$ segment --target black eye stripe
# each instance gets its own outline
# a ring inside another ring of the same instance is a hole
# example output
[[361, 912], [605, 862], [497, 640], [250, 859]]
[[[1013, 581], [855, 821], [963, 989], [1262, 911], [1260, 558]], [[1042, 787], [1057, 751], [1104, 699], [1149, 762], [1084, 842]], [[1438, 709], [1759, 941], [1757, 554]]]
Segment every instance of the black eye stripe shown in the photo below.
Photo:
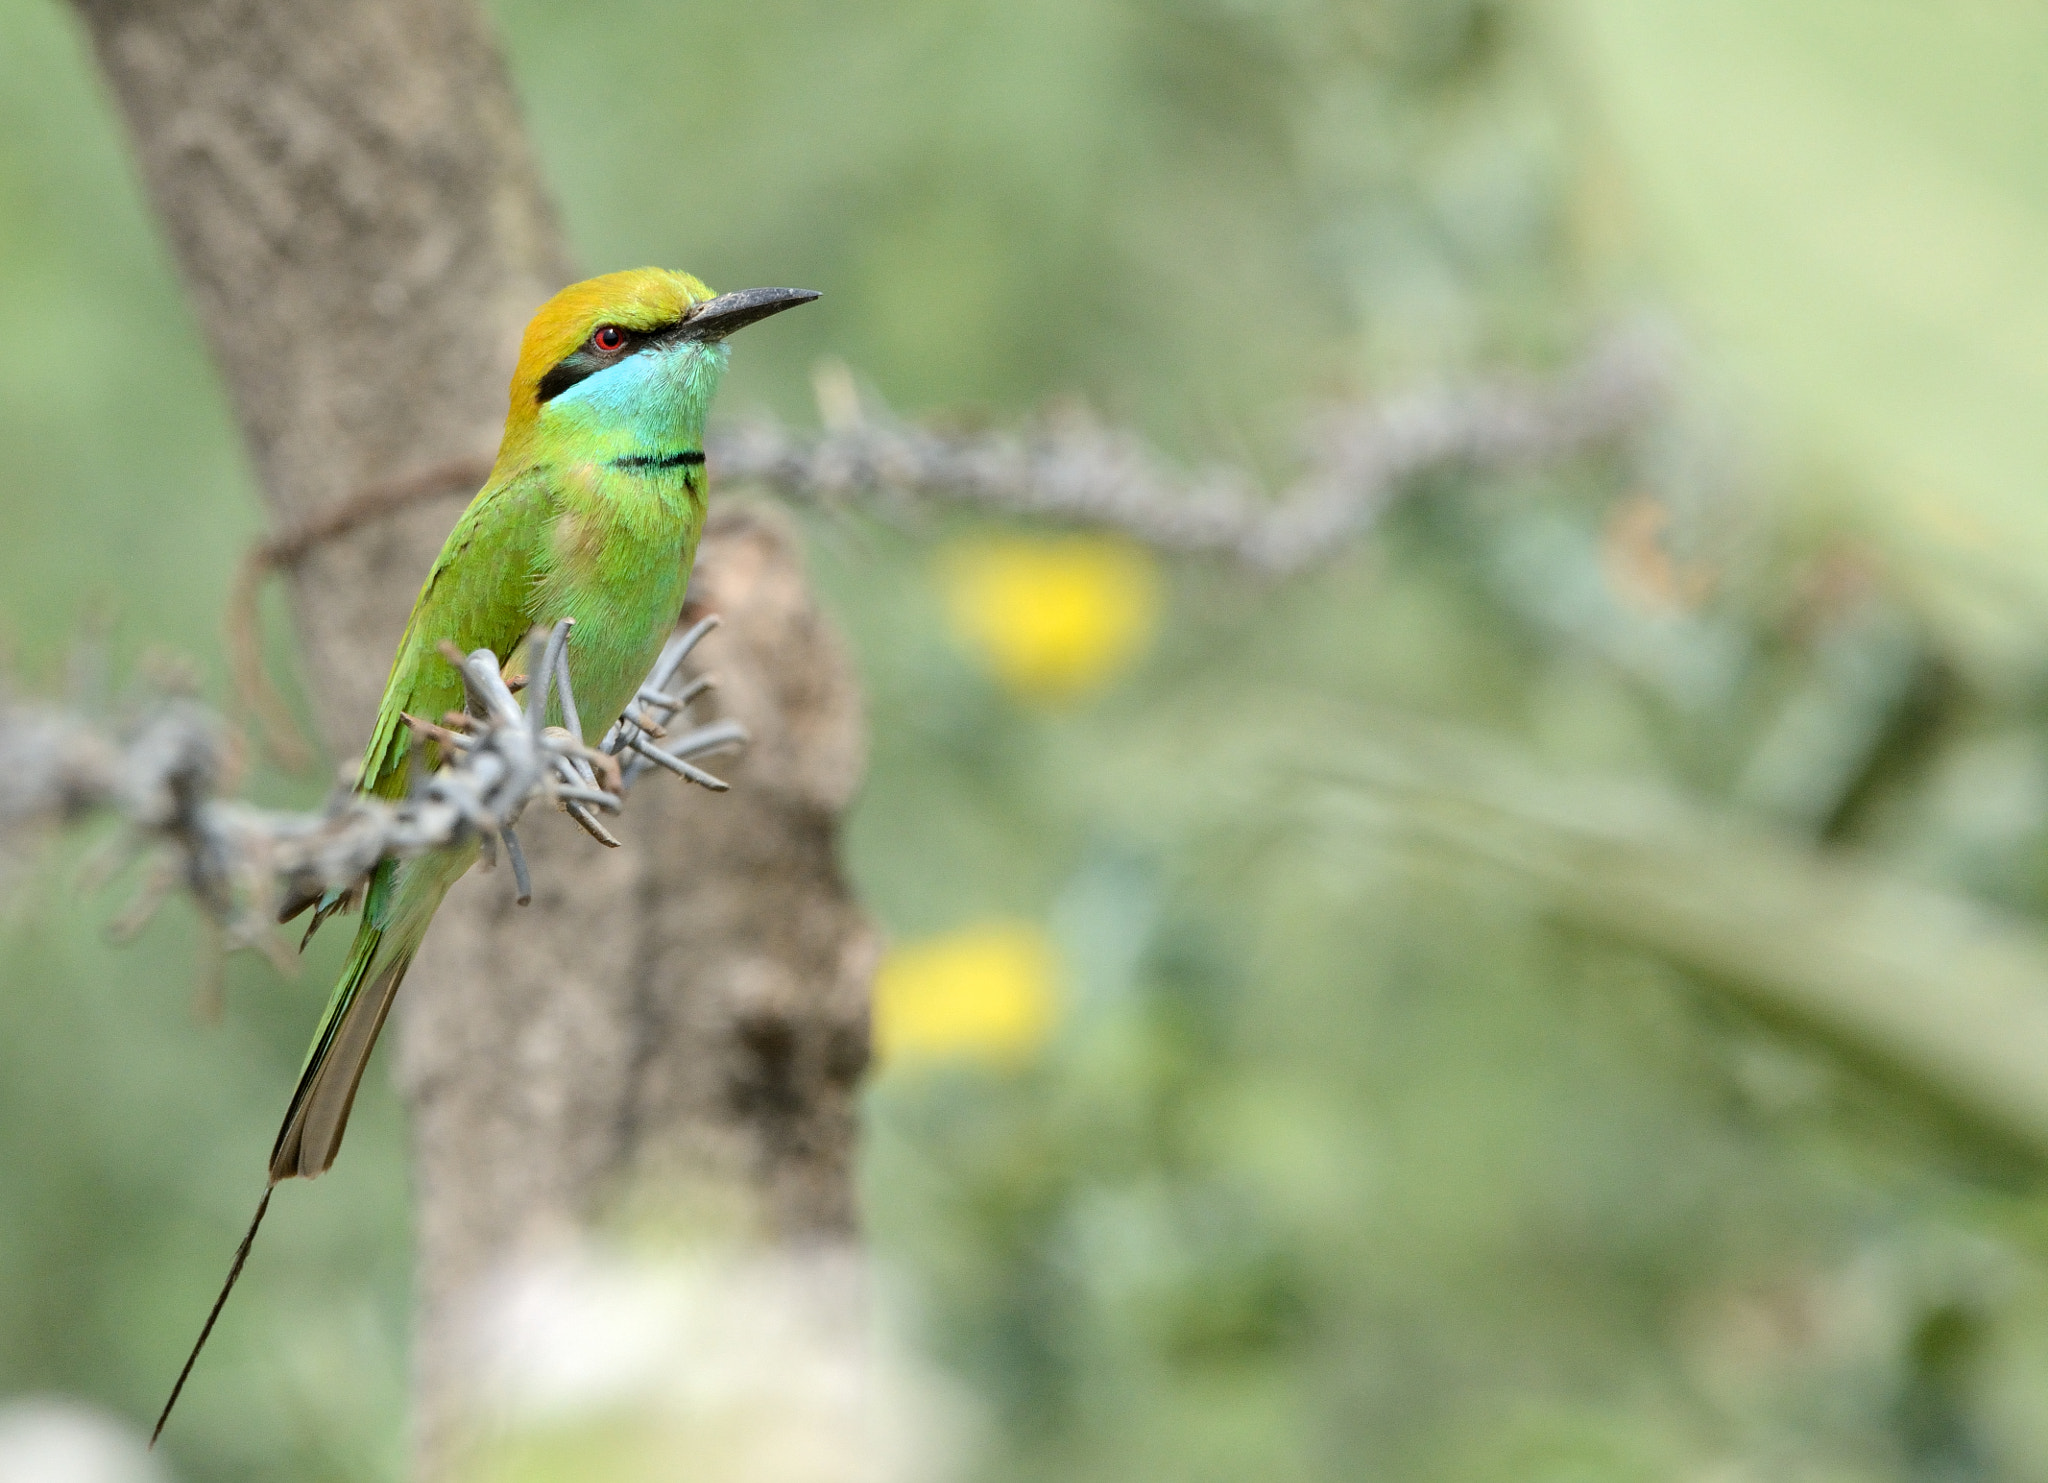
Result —
[[536, 398], [538, 403], [544, 404], [588, 377], [621, 361], [653, 344], [665, 343], [682, 321], [678, 321], [644, 330], [635, 330], [622, 326], [600, 326], [621, 330], [626, 336], [626, 342], [620, 349], [608, 352], [595, 349], [589, 339], [547, 371], [538, 382]]
[[559, 362], [543, 375], [538, 385], [537, 401], [544, 404], [589, 376], [615, 362], [611, 359], [593, 356], [580, 349]]

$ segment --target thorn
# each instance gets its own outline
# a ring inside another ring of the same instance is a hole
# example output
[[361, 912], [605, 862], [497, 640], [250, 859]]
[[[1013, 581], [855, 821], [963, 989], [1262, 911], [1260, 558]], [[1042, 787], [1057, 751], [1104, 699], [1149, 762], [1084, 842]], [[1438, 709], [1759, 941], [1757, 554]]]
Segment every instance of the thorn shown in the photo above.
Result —
[[432, 741], [448, 750], [466, 751], [472, 749], [476, 743], [470, 738], [449, 727], [437, 725], [402, 711], [398, 714], [401, 720], [420, 738]]
[[132, 826], [126, 826], [91, 851], [80, 866], [76, 878], [75, 890], [82, 895], [96, 894], [110, 883], [116, 874], [128, 864], [140, 847], [140, 839]]
[[251, 931], [241, 937], [241, 941], [256, 948], [283, 978], [292, 979], [297, 977], [300, 966], [284, 939], [259, 921]]
[[622, 797], [625, 791], [623, 775], [619, 761], [615, 755], [592, 749], [584, 754], [602, 787], [611, 794]]
[[623, 719], [640, 730], [644, 734], [656, 740], [664, 739], [667, 733], [663, 724], [640, 708], [624, 712]]
[[607, 830], [580, 804], [571, 800], [563, 799], [560, 806], [588, 833], [600, 843], [609, 848], [619, 848], [621, 842]]
[[225, 997], [225, 946], [220, 925], [207, 916], [195, 966], [195, 984], [192, 1011], [198, 1021], [210, 1027], [218, 1027], [223, 1016]]
[[610, 793], [597, 789], [578, 786], [555, 784], [552, 790], [556, 798], [601, 807], [616, 814], [622, 807], [622, 800]]
[[[562, 673], [563, 653], [574, 625], [573, 618], [562, 618], [547, 631], [540, 662], [531, 672], [538, 677], [538, 682], [531, 687], [526, 698], [526, 719], [529, 732], [538, 735], [545, 724], [546, 705], [551, 688], [559, 694], [558, 676]], [[540, 630], [536, 629], [527, 641], [527, 650], [530, 657]]]
[[691, 730], [675, 740], [666, 750], [669, 755], [682, 759], [688, 759], [741, 747], [751, 740], [750, 734], [744, 725], [736, 720], [728, 719]]
[[698, 620], [686, 632], [668, 641], [654, 669], [642, 687], [659, 693], [664, 690], [685, 659], [704, 638], [721, 623], [719, 616], [711, 612]]
[[[582, 742], [582, 727], [574, 696], [565, 642], [554, 649], [556, 695], [567, 729], [580, 746]], [[563, 625], [573, 626], [573, 619], [564, 619]]]
[[107, 940], [118, 945], [128, 943], [148, 924], [178, 881], [178, 873], [167, 856], [159, 856], [152, 865], [151, 872], [128, 906], [106, 929]]
[[689, 780], [716, 792], [729, 791], [729, 785], [711, 774], [669, 753], [656, 748], [636, 737], [628, 743], [632, 750], [651, 761]]
[[531, 903], [532, 887], [527, 862], [516, 834], [509, 824], [500, 830], [514, 875], [516, 888], [515, 903], [523, 907]]

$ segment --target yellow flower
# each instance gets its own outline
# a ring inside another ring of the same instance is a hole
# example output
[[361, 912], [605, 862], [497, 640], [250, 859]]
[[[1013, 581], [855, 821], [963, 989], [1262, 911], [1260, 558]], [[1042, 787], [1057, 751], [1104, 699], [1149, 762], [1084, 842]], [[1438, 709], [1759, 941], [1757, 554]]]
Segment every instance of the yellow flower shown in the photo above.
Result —
[[1010, 688], [1034, 702], [1056, 703], [1100, 686], [1144, 651], [1156, 626], [1159, 586], [1154, 562], [1148, 552], [1125, 541], [1095, 536], [1005, 537], [962, 542], [945, 555], [942, 571], [953, 631]]
[[885, 1063], [958, 1058], [1010, 1063], [1026, 1059], [1043, 1044], [1054, 1022], [1058, 997], [1058, 967], [1052, 947], [1043, 930], [1025, 922], [990, 922], [892, 949], [880, 967], [873, 990], [873, 1023], [876, 1052]]

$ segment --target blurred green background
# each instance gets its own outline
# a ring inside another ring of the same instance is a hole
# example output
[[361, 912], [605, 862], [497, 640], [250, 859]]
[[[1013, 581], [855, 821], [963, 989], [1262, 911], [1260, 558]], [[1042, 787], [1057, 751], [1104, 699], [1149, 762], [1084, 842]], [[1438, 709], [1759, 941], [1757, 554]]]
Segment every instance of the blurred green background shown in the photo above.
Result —
[[[722, 406], [810, 420], [813, 363], [832, 355], [898, 411], [1003, 421], [1075, 394], [1189, 462], [1240, 461], [1283, 483], [1303, 414], [1319, 402], [1497, 367], [1553, 367], [1622, 315], [1661, 311], [1690, 346], [1677, 405], [1625, 448], [1538, 474], [1430, 479], [1367, 541], [1288, 583], [943, 514], [806, 516], [816, 578], [855, 647], [874, 723], [873, 768], [845, 840], [856, 885], [902, 949], [885, 975], [863, 1179], [871, 1232], [923, 1351], [986, 1410], [986, 1479], [2048, 1479], [2048, 1213], [2029, 1127], [1772, 1010], [1821, 975], [1852, 1000], [1884, 977], [1819, 895], [1783, 894], [1762, 923], [1730, 882], [1834, 862], [2001, 912], [2029, 964], [2048, 881], [2048, 509], [2048, 9], [2014, 0], [1917, 7], [1856, 0], [1199, 0], [557, 5], [493, 5], [581, 261], [686, 265], [716, 285], [794, 281], [826, 290], [820, 308], [741, 348]], [[175, 906], [126, 949], [100, 940], [120, 896], [83, 896], [73, 842], [11, 877], [0, 937], [0, 1395], [60, 1391], [146, 1418], [213, 1291], [340, 939], [324, 941], [297, 982], [234, 961], [219, 1025], [199, 1018], [201, 933]], [[193, 658], [221, 697], [220, 604], [259, 511], [231, 426], [74, 26], [51, 0], [0, 0], [0, 631], [24, 684], [66, 686], [79, 635], [97, 632], [116, 676], [163, 649]], [[401, 1474], [408, 1248], [401, 1111], [374, 1072], [343, 1165], [278, 1208], [167, 1445], [183, 1478], [389, 1479]], [[1688, 800], [1738, 838], [1718, 873], [1621, 778]], [[1570, 828], [1614, 816], [1645, 867], [1627, 882], [1581, 867]], [[1049, 637], [1003, 596], [1020, 583], [1068, 594]], [[264, 797], [309, 800], [318, 784], [260, 775]]]

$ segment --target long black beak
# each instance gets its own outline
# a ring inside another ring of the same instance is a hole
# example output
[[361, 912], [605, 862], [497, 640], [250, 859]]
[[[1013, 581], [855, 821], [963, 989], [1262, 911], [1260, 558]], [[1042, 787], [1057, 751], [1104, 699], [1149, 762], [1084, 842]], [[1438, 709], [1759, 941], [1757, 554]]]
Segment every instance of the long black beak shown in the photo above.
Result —
[[820, 298], [819, 291], [791, 288], [754, 288], [721, 295], [705, 302], [683, 321], [675, 333], [679, 340], [717, 341], [756, 321]]

